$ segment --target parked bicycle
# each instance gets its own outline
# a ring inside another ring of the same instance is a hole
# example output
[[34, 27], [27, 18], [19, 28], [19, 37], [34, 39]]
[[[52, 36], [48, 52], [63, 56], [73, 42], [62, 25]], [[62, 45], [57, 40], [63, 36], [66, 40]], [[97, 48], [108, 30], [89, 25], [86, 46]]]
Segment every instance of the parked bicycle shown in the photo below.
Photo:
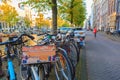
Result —
[[23, 35], [20, 35], [17, 39], [12, 41], [8, 41], [0, 43], [0, 45], [5, 45], [5, 50], [7, 61], [7, 74], [6, 78], [9, 80], [17, 80], [16, 71], [15, 73], [14, 65], [12, 61], [12, 57], [13, 58], [18, 54], [12, 53], [11, 52], [11, 46], [18, 45], [23, 43], [21, 40], [22, 36], [27, 36], [32, 39], [33, 39], [33, 37], [29, 35], [25, 34], [21, 34]]
[[62, 38], [58, 40], [61, 40], [62, 44], [61, 47], [65, 49], [67, 52], [69, 57], [72, 62], [72, 63], [74, 66], [74, 68], [77, 64], [79, 60], [79, 54], [80, 52], [76, 42], [75, 42], [73, 37], [70, 36], [72, 35], [67, 35], [69, 34], [65, 35], [67, 34], [60, 34], [65, 36], [60, 37]]
[[[56, 78], [58, 80], [73, 80], [74, 76], [73, 78], [73, 67], [71, 61], [69, 59], [67, 54], [68, 54], [65, 49], [61, 48], [59, 44], [61, 42], [56, 41], [55, 38], [54, 39], [52, 38], [53, 39], [44, 43], [46, 44], [42, 44], [41, 46], [41, 44], [33, 46], [24, 46], [23, 49], [24, 47], [23, 51], [24, 59], [23, 57], [21, 65], [22, 64], [30, 68], [30, 78], [33, 80], [43, 80], [49, 78], [47, 77], [46, 76], [46, 71], [48, 75], [50, 71], [47, 69], [50, 67], [47, 67], [51, 65], [55, 66], [53, 68], [55, 72]], [[51, 35], [53, 37], [55, 37], [53, 34], [53, 36]], [[48, 42], [49, 44], [46, 43]], [[29, 60], [31, 59], [32, 61]]]

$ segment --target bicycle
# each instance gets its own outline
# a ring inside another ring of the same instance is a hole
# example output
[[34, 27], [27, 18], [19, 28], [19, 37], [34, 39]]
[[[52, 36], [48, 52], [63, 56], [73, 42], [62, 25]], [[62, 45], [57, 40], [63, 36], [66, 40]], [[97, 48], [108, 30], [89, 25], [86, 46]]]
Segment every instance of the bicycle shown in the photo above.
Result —
[[[29, 77], [33, 80], [42, 80], [46, 78], [48, 78], [45, 75], [47, 70], [48, 75], [49, 73], [49, 69], [48, 71], [45, 67], [45, 63], [48, 68], [49, 63], [51, 65], [53, 64], [54, 65], [54, 69], [57, 80], [64, 80], [62, 79], [69, 80], [73, 80], [72, 77], [73, 79], [72, 75], [73, 71], [72, 73], [72, 68], [71, 63], [67, 55], [67, 52], [63, 49], [59, 47], [57, 42], [56, 41], [52, 42], [55, 44], [53, 45], [50, 44], [46, 45], [42, 44], [42, 45], [31, 46], [27, 46], [23, 48], [27, 48], [22, 51], [25, 52], [26, 57], [28, 57], [28, 54], [29, 56], [29, 60], [28, 58], [26, 60], [24, 55], [24, 59], [23, 59], [21, 64], [28, 66], [31, 68], [31, 75], [30, 73], [31, 77]], [[40, 57], [36, 59], [35, 62], [33, 62], [29, 61], [30, 57], [30, 55], [32, 59], [32, 54], [36, 54], [37, 57]], [[43, 52], [47, 54], [48, 53], [47, 57], [45, 57], [47, 58], [43, 60], [40, 58], [44, 56], [40, 56], [44, 53]], [[55, 48], [53, 52], [50, 51], [51, 47], [50, 46], [54, 47]], [[46, 52], [41, 48], [45, 47], [47, 48], [45, 48]], [[34, 51], [34, 50], [38, 51], [38, 53]], [[51, 52], [52, 55], [48, 54]], [[36, 49], [34, 48], [37, 47]], [[49, 49], [48, 48], [46, 47], [49, 47]], [[46, 50], [48, 49], [48, 51]], [[40, 70], [41, 68], [41, 72]], [[43, 74], [40, 74], [41, 73]], [[42, 79], [41, 78], [42, 76]]]
[[[80, 52], [75, 41], [74, 42], [74, 38], [73, 38], [69, 35], [65, 35], [64, 33], [64, 38], [61, 38], [62, 43], [61, 47], [65, 49], [67, 52], [69, 57], [72, 62], [72, 63], [74, 66], [74, 68], [77, 64], [79, 60], [79, 52]], [[62, 35], [63, 35], [63, 34], [62, 33]]]
[[12, 61], [12, 57], [13, 58], [15, 54], [13, 53], [11, 53], [11, 46], [22, 44], [24, 42], [21, 42], [20, 38], [21, 40], [22, 36], [27, 36], [32, 39], [33, 39], [33, 37], [29, 35], [25, 34], [21, 34], [23, 35], [20, 35], [17, 39], [12, 41], [8, 41], [0, 43], [0, 45], [5, 45], [5, 49], [7, 61], [7, 76], [6, 76], [8, 80], [17, 80], [17, 77], [14, 69], [14, 65]]
[[59, 46], [58, 47], [63, 49], [64, 50], [66, 51], [63, 53], [67, 55], [67, 58], [69, 58], [69, 62], [71, 62], [69, 64], [71, 68], [72, 78], [73, 80], [75, 76], [75, 67], [77, 63], [78, 57], [80, 56], [76, 56], [79, 54], [76, 52], [76, 48], [74, 44], [73, 45], [73, 41], [72, 43], [70, 38], [69, 41], [65, 34], [62, 34], [61, 38], [57, 37], [56, 38], [56, 39], [50, 41], [56, 42], [54, 43], [58, 42], [59, 44]]

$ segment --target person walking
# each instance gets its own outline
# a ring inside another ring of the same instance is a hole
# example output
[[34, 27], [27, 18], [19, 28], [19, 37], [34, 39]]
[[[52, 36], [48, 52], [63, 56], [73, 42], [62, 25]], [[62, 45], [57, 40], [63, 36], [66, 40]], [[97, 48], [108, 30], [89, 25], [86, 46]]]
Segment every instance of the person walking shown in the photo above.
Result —
[[93, 30], [94, 36], [96, 39], [97, 30], [95, 26]]

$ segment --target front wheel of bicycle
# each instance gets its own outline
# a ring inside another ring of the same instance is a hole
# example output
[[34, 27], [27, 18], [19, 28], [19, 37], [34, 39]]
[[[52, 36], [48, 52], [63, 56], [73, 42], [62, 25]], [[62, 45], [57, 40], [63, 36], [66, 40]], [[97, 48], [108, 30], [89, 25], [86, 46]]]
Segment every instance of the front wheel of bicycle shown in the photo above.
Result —
[[68, 57], [67, 56], [64, 51], [58, 51], [56, 57], [55, 69], [54, 67], [55, 71], [55, 73], [57, 80], [72, 80], [72, 70], [70, 65], [70, 61]]
[[45, 74], [43, 65], [41, 65], [41, 67], [40, 65], [38, 69], [39, 73], [38, 72], [40, 79], [41, 80], [45, 80]]

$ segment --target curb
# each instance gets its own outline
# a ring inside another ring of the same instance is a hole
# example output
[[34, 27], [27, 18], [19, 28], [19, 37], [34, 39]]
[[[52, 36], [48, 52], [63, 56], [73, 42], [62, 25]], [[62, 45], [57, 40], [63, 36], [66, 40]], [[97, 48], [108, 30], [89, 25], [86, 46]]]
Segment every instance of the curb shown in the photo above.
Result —
[[88, 80], [87, 65], [86, 62], [87, 64], [86, 55], [86, 48], [84, 47], [79, 51], [81, 52], [80, 57], [80, 65], [81, 63], [80, 72], [81, 70], [80, 76], [80, 80]]

